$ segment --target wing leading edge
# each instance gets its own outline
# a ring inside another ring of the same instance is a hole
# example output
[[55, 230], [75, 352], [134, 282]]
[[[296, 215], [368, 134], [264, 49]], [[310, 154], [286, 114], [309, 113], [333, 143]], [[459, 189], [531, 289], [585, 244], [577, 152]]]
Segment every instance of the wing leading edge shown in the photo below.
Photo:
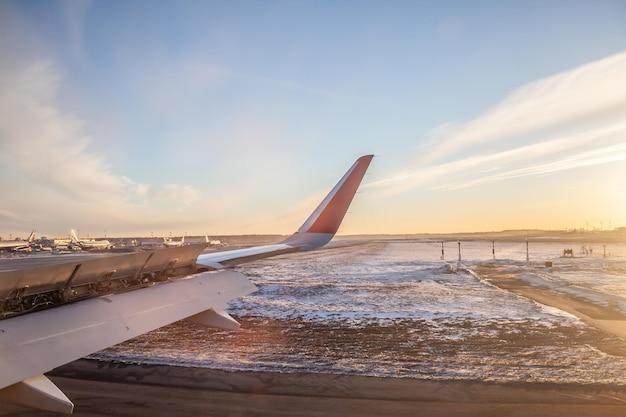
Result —
[[197, 263], [214, 269], [218, 269], [255, 260], [292, 252], [312, 250], [324, 246], [333, 238], [341, 223], [371, 162], [373, 155], [366, 155], [358, 158], [355, 162], [297, 231], [287, 239], [276, 244], [202, 254], [197, 258]]

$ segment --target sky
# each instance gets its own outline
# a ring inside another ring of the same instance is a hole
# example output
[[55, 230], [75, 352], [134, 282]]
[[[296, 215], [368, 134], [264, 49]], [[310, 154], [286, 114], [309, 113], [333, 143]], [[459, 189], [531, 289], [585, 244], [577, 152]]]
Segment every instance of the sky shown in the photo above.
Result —
[[359, 155], [374, 153], [376, 157], [339, 232], [343, 234], [467, 232], [533, 228], [552, 229], [626, 226], [626, 5], [624, 1], [393, 1], [179, 1], [0, 1], [0, 236], [25, 235], [32, 229], [49, 236], [66, 234], [70, 227], [90, 236], [292, 233]]

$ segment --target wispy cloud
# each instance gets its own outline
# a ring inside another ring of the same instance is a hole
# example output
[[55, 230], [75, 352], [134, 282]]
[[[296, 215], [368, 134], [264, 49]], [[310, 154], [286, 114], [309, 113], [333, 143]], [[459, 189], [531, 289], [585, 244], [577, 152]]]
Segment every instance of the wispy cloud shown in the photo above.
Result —
[[464, 188], [480, 184], [495, 182], [501, 180], [525, 177], [530, 176], [545, 175], [557, 172], [626, 160], [626, 143], [604, 147], [572, 155], [564, 158], [549, 162], [503, 172], [493, 175], [480, 177], [465, 181], [443, 185], [437, 188], [449, 190]]
[[546, 129], [571, 129], [572, 125], [582, 125], [609, 118], [623, 118], [626, 104], [626, 59], [626, 53], [622, 53], [527, 84], [513, 92], [500, 103], [480, 116], [466, 123], [459, 125], [449, 134], [436, 143], [425, 156], [429, 158], [441, 157], [453, 151], [477, 144], [496, 141], [500, 142], [518, 138], [523, 135], [537, 134]]
[[[223, 149], [221, 156], [235, 154], [237, 159], [249, 161], [256, 173], [238, 187], [229, 189], [216, 182], [201, 190], [191, 185], [173, 182], [158, 184], [141, 182], [122, 173], [103, 155], [97, 153], [92, 145], [96, 140], [85, 121], [63, 108], [59, 101], [60, 75], [50, 63], [42, 61], [28, 65], [0, 64], [0, 123], [0, 194], [5, 195], [0, 213], [0, 229], [3, 233], [45, 228], [47, 232], [61, 234], [71, 227], [76, 227], [87, 233], [121, 233], [170, 232], [254, 233], [272, 231], [282, 232], [294, 230], [301, 218], [295, 220], [294, 211], [301, 214], [301, 205], [294, 208], [281, 206], [268, 216], [255, 209], [261, 202], [250, 200], [259, 197], [256, 180], [270, 174], [275, 175], [276, 160], [259, 161], [261, 151], [289, 152], [289, 147], [271, 143], [274, 131], [248, 127], [244, 120], [232, 133], [233, 143]], [[214, 163], [230, 176], [234, 175], [228, 164], [232, 157]], [[289, 166], [287, 157], [280, 167]], [[244, 209], [254, 204], [255, 210]], [[102, 143], [105, 138], [96, 138]]]
[[59, 78], [50, 65], [44, 62], [38, 62], [23, 69], [3, 67], [0, 79], [0, 87], [4, 93], [0, 98], [0, 110], [4, 116], [0, 122], [1, 145], [3, 158], [13, 168], [15, 173], [38, 181], [70, 197], [74, 196], [91, 200], [96, 199], [103, 193], [111, 195], [122, 195], [135, 185], [130, 179], [112, 173], [111, 168], [104, 159], [88, 151], [87, 147], [92, 140], [83, 133], [83, 121], [59, 110], [56, 101]]
[[84, 54], [84, 33], [85, 19], [92, 2], [91, 0], [63, 0], [60, 4], [65, 23], [65, 29], [67, 33], [68, 45], [73, 58], [78, 61], [82, 61]]
[[[626, 138], [626, 53], [621, 53], [526, 85], [513, 92], [497, 105], [474, 119], [462, 124], [449, 123], [435, 128], [431, 133], [432, 141], [417, 158], [415, 163], [401, 171], [368, 185], [380, 189], [385, 193], [395, 193], [420, 185], [438, 189], [460, 188], [525, 176], [544, 175], [559, 171], [621, 160], [621, 147]], [[613, 157], [602, 152], [615, 152]]]
[[94, 228], [113, 223], [120, 225], [131, 223], [137, 225], [150, 224], [167, 214], [171, 206], [189, 205], [200, 199], [200, 193], [189, 185], [173, 184], [143, 184], [116, 172], [106, 158], [89, 150], [92, 139], [86, 132], [85, 123], [77, 117], [61, 109], [57, 101], [59, 76], [52, 66], [45, 62], [36, 62], [24, 68], [11, 65], [0, 66], [0, 112], [3, 116], [0, 120], [0, 190], [6, 197], [0, 219], [5, 227], [9, 221], [14, 225], [20, 218], [24, 225], [42, 220], [42, 213], [58, 220], [58, 224], [69, 228], [71, 222], [86, 224]]

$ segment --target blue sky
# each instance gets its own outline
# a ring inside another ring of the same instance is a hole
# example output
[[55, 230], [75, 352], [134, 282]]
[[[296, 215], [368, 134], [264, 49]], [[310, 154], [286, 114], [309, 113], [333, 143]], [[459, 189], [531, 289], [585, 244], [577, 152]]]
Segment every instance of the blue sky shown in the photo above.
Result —
[[[3, 104], [16, 113], [0, 130], [2, 194], [14, 196], [0, 214], [0, 233], [20, 233], [32, 227], [54, 234], [74, 226], [91, 234], [164, 233], [287, 233], [293, 230], [356, 157], [369, 152], [377, 156], [353, 210], [342, 229], [343, 233], [395, 233], [482, 230], [525, 227], [573, 227], [585, 223], [626, 223], [626, 203], [617, 196], [625, 165], [621, 125], [626, 97], [621, 53], [626, 50], [626, 4], [622, 2], [531, 1], [527, 2], [240, 2], [4, 1], [0, 6], [0, 80], [10, 92]], [[611, 81], [581, 107], [567, 106], [599, 81]], [[584, 207], [571, 198], [574, 184], [595, 202]], [[518, 148], [524, 159], [501, 154]], [[536, 125], [532, 123], [548, 114], [553, 116]], [[544, 151], [547, 144], [565, 151]], [[468, 158], [486, 158], [468, 166]], [[31, 151], [39, 156], [19, 159]], [[600, 157], [588, 153], [602, 148]], [[541, 215], [557, 210], [561, 216]], [[537, 102], [536, 114], [527, 112]], [[590, 134], [576, 140], [581, 130]]]

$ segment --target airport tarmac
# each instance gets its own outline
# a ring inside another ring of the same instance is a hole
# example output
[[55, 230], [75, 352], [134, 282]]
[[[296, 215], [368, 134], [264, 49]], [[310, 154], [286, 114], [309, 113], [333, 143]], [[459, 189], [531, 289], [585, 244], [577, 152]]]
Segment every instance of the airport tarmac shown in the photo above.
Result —
[[[104, 416], [165, 417], [175, 416], [316, 416], [358, 417], [391, 415], [396, 416], [460, 417], [471, 416], [594, 416], [616, 417], [626, 415], [626, 388], [556, 384], [500, 384], [475, 381], [441, 381], [320, 374], [285, 374], [270, 372], [230, 372], [206, 369], [103, 363], [81, 360], [58, 369], [52, 379], [75, 403], [75, 416], [85, 417]], [[54, 417], [54, 413], [32, 411], [9, 405], [0, 415], [10, 417]]]

